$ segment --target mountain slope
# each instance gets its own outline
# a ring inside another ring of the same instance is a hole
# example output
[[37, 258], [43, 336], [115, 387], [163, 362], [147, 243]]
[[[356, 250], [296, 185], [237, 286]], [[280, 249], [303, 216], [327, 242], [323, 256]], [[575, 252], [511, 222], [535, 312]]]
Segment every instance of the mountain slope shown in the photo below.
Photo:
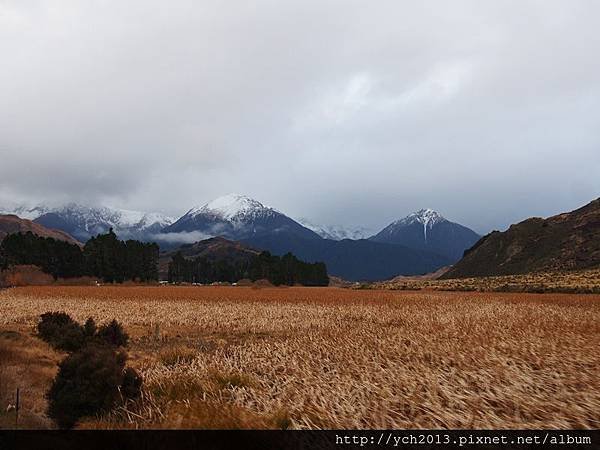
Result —
[[505, 232], [494, 231], [479, 240], [454, 267], [449, 270], [442, 278], [458, 278], [499, 275], [522, 274], [530, 272], [572, 270], [600, 267], [600, 197], [579, 209], [545, 219], [539, 218], [531, 218], [512, 226]]
[[157, 213], [148, 213], [103, 207], [90, 207], [72, 203], [63, 206], [55, 207], [39, 206], [31, 207], [14, 205], [10, 208], [0, 208], [5, 211], [11, 209], [15, 212], [20, 212], [35, 222], [47, 227], [61, 230], [75, 237], [83, 243], [91, 237], [100, 233], [106, 233], [111, 227], [121, 239], [132, 239], [151, 240], [152, 235], [159, 232], [173, 222], [173, 218]]
[[73, 238], [73, 237], [62, 231], [48, 228], [33, 222], [30, 220], [20, 218], [15, 215], [0, 215], [0, 243], [6, 235], [14, 233], [24, 233], [31, 231], [32, 233], [41, 237], [51, 238], [68, 242], [69, 243], [77, 245], [81, 245], [82, 244]]
[[162, 233], [181, 233], [200, 232], [210, 236], [221, 236], [235, 240], [240, 240], [268, 234], [283, 235], [295, 235], [310, 239], [322, 239], [317, 234], [280, 212], [246, 196], [235, 194], [230, 194], [214, 200], [200, 207], [194, 208], [189, 211], [182, 217], [172, 224], [164, 229]]
[[289, 251], [301, 259], [310, 262], [325, 262], [329, 274], [353, 281], [371, 281], [388, 279], [398, 275], [417, 275], [434, 271], [450, 263], [449, 259], [443, 256], [409, 248], [400, 245], [375, 242], [367, 240], [351, 240], [347, 239], [339, 241], [325, 239], [315, 240], [292, 235], [284, 236], [263, 235], [253, 237], [242, 241], [256, 248], [268, 250], [274, 254], [281, 255]]
[[411, 248], [440, 254], [453, 262], [459, 260], [462, 256], [464, 251], [476, 243], [480, 236], [470, 229], [446, 219], [437, 212], [430, 209], [423, 209], [402, 219], [395, 221], [369, 239], [373, 241], [392, 244], [399, 244]]

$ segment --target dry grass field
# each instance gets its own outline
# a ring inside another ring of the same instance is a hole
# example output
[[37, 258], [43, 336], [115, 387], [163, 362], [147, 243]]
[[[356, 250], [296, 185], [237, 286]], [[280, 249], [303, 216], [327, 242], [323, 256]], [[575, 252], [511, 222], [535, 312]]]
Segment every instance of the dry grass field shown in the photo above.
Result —
[[[600, 295], [524, 294], [426, 291], [354, 290], [329, 288], [163, 287], [71, 287], [50, 286], [17, 288], [0, 291], [0, 406], [4, 412], [17, 384], [23, 389], [22, 426], [39, 427], [52, 426], [44, 416], [43, 394], [55, 372], [60, 355], [34, 336], [34, 328], [41, 312], [65, 311], [81, 322], [92, 315], [98, 323], [117, 317], [131, 334], [130, 363], [145, 376], [143, 398], [105, 416], [86, 419], [79, 427], [88, 428], [461, 428], [600, 428]], [[0, 427], [12, 426], [10, 412], [0, 415]]]
[[519, 275], [510, 275], [456, 279], [431, 279], [420, 277], [397, 277], [391, 280], [374, 283], [365, 287], [372, 287], [377, 289], [412, 290], [424, 289], [433, 290], [461, 291], [500, 292], [564, 293], [577, 293], [600, 294], [600, 269], [587, 269], [589, 270], [554, 272], [537, 272]]

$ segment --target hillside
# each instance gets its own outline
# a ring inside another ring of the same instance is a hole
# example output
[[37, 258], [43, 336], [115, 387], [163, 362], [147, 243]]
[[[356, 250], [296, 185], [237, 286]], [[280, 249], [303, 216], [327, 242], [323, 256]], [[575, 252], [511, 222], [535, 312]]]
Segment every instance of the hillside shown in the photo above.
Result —
[[205, 258], [211, 261], [222, 260], [234, 261], [239, 260], [249, 260], [258, 255], [260, 251], [237, 242], [231, 241], [221, 237], [216, 237], [190, 244], [185, 244], [175, 250], [161, 253], [159, 260], [159, 275], [160, 279], [166, 279], [168, 272], [168, 265], [174, 254], [180, 251], [185, 258], [192, 259], [200, 257]]
[[58, 240], [65, 241], [72, 244], [81, 245], [81, 243], [68, 234], [62, 231], [49, 228], [26, 219], [22, 219], [15, 215], [0, 215], [0, 241], [2, 241], [6, 235], [14, 233], [24, 233], [31, 231], [32, 233], [41, 237], [52, 238]]
[[582, 208], [545, 219], [539, 218], [531, 218], [512, 226], [505, 232], [494, 231], [479, 240], [464, 256], [459, 262], [441, 277], [441, 279], [520, 274], [532, 272], [578, 270], [600, 267], [600, 199], [596, 199]]

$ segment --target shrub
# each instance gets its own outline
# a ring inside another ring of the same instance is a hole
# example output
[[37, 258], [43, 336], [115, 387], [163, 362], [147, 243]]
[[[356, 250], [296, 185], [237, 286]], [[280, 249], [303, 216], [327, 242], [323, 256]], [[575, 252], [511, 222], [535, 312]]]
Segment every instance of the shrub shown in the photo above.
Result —
[[120, 400], [134, 399], [139, 398], [143, 379], [134, 368], [124, 368], [127, 357], [124, 352], [118, 352], [107, 346], [92, 344], [77, 352], [71, 354], [60, 363], [58, 373], [47, 395], [49, 403], [48, 410], [48, 416], [54, 419], [61, 428], [72, 428], [80, 418], [108, 411], [116, 405]]
[[38, 324], [38, 332], [40, 337], [57, 349], [68, 351], [75, 351], [81, 348], [85, 343], [84, 329], [67, 314], [63, 312], [49, 312], [41, 315], [41, 320]]
[[104, 346], [90, 345], [81, 350], [66, 357], [59, 365], [59, 371], [47, 395], [49, 404], [48, 409], [48, 416], [54, 419], [60, 428], [72, 428], [80, 418], [106, 411], [112, 408], [119, 398], [119, 388], [123, 383], [125, 375], [124, 369], [126, 358], [125, 354]]
[[110, 323], [102, 325], [98, 330], [97, 335], [100, 341], [111, 346], [116, 347], [123, 347], [127, 346], [129, 338], [128, 334], [124, 330], [120, 323], [114, 319]]
[[95, 322], [92, 317], [89, 317], [86, 321], [84, 325], [83, 330], [85, 337], [89, 339], [95, 337], [97, 331], [97, 327]]

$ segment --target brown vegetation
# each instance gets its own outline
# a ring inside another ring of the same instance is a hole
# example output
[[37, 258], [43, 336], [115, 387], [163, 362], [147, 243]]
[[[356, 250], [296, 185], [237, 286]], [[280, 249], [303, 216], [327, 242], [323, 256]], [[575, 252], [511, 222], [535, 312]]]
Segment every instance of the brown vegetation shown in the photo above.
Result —
[[[62, 310], [81, 322], [91, 315], [101, 323], [116, 317], [130, 335], [130, 363], [144, 376], [143, 396], [102, 417], [86, 419], [80, 426], [86, 428], [190, 428], [600, 428], [600, 352], [600, 295], [475, 293], [470, 292], [355, 290], [328, 288], [174, 287], [20, 287], [0, 292], [3, 309], [0, 330], [17, 330], [23, 340], [8, 347], [18, 354], [25, 348], [55, 362], [54, 352], [41, 342], [32, 346], [29, 335], [39, 315], [48, 310]], [[39, 385], [48, 384], [55, 370], [47, 367], [35, 376]], [[39, 370], [35, 359], [30, 362]]]
[[16, 266], [13, 266], [3, 271], [0, 271], [0, 287], [34, 286], [50, 285], [50, 284], [54, 283], [54, 278], [50, 275], [43, 272], [39, 267], [31, 265], [20, 265]]
[[542, 272], [519, 275], [510, 275], [487, 277], [480, 277], [453, 279], [427, 279], [415, 277], [400, 277], [387, 281], [375, 283], [365, 287], [371, 287], [379, 289], [412, 290], [428, 289], [433, 290], [460, 291], [506, 292], [557, 293], [585, 293], [600, 294], [600, 268], [582, 271]]

